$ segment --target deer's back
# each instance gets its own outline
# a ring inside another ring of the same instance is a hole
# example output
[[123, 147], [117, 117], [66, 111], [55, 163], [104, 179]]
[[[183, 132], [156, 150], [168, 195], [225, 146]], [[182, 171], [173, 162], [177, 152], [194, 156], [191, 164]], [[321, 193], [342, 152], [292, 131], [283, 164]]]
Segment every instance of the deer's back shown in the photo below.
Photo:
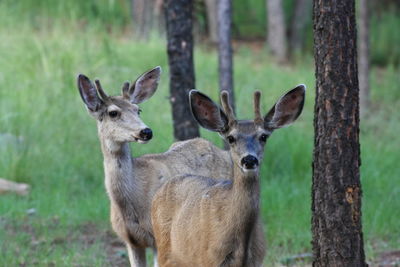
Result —
[[[219, 178], [223, 178], [229, 176], [232, 171], [230, 157], [228, 153], [215, 146], [210, 142], [201, 138], [197, 138], [173, 144], [169, 150], [163, 153], [157, 154], [149, 154], [133, 159], [133, 165], [131, 177], [132, 183], [122, 183], [116, 182], [112, 186], [117, 187], [118, 190], [110, 190], [114, 200], [123, 198], [118, 203], [124, 203], [129, 205], [112, 205], [112, 219], [114, 227], [117, 231], [126, 231], [121, 228], [128, 228], [132, 235], [137, 236], [152, 236], [153, 232], [151, 221], [151, 205], [154, 195], [161, 186], [175, 176], [183, 174], [192, 174], [194, 173], [206, 176], [213, 176]], [[129, 199], [129, 203], [125, 203], [124, 199]], [[152, 244], [149, 240], [142, 242]]]
[[164, 153], [153, 155], [144, 156], [144, 159], [152, 158], [156, 161], [166, 166], [168, 170], [168, 177], [173, 177], [186, 174], [195, 174], [200, 176], [211, 177], [219, 179], [225, 179], [232, 176], [232, 163], [229, 152], [219, 148], [207, 140], [200, 138], [196, 138], [188, 140], [174, 143], [169, 150]]
[[133, 175], [137, 181], [135, 190], [143, 192], [142, 198], [147, 197], [150, 204], [154, 195], [163, 184], [174, 177], [185, 175], [195, 175], [207, 177], [213, 177], [216, 179], [226, 179], [232, 176], [232, 162], [229, 153], [217, 147], [207, 140], [199, 138], [174, 143], [167, 152], [156, 154], [149, 154], [133, 159]]

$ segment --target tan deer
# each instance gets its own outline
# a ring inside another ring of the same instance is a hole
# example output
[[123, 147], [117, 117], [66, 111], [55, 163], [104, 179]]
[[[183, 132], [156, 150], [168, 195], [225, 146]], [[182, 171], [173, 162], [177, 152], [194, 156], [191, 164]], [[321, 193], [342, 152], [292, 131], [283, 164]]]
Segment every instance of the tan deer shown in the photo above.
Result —
[[88, 77], [82, 74], [78, 76], [78, 88], [82, 98], [89, 112], [97, 121], [98, 134], [104, 159], [105, 185], [111, 204], [111, 221], [113, 229], [126, 244], [131, 266], [146, 266], [145, 247], [156, 249], [152, 228], [150, 215], [152, 198], [160, 186], [171, 177], [184, 173], [193, 173], [193, 171], [202, 175], [222, 178], [231, 175], [232, 169], [229, 153], [216, 147], [206, 140], [198, 138], [173, 144], [167, 152], [159, 154], [146, 155], [136, 158], [131, 157], [129, 142], [147, 143], [152, 137], [152, 131], [142, 121], [139, 116], [140, 110], [138, 105], [151, 97], [157, 89], [161, 69], [158, 67], [141, 75], [132, 86], [125, 82], [120, 96], [108, 96], [102, 88], [98, 80], [93, 84]]
[[154, 197], [152, 205], [152, 217], [153, 229], [158, 251], [158, 262], [161, 267], [168, 266], [261, 266], [265, 251], [256, 251], [252, 249], [262, 250], [260, 239], [259, 200], [260, 196], [259, 179], [259, 166], [263, 157], [264, 147], [267, 139], [275, 129], [288, 125], [296, 120], [302, 111], [305, 95], [305, 87], [301, 84], [280, 98], [263, 119], [260, 113], [260, 93], [256, 92], [254, 96], [255, 112], [255, 120], [236, 120], [229, 104], [227, 91], [221, 94], [222, 110], [207, 96], [193, 89], [190, 94], [190, 102], [193, 115], [201, 126], [209, 130], [217, 132], [229, 143], [231, 156], [233, 163], [233, 178], [226, 180], [218, 180], [196, 175], [182, 175], [172, 179], [164, 184]]

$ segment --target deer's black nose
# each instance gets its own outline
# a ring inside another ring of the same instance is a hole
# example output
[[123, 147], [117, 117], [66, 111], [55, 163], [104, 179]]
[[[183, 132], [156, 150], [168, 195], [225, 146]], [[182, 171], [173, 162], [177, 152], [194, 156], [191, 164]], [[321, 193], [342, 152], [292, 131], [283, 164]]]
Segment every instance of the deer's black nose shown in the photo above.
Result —
[[248, 155], [241, 159], [241, 165], [246, 169], [254, 169], [259, 163], [257, 158], [251, 155]]
[[151, 139], [153, 135], [152, 132], [153, 131], [149, 128], [144, 128], [146, 129], [141, 130], [139, 134], [139, 136], [142, 140], [147, 141]]

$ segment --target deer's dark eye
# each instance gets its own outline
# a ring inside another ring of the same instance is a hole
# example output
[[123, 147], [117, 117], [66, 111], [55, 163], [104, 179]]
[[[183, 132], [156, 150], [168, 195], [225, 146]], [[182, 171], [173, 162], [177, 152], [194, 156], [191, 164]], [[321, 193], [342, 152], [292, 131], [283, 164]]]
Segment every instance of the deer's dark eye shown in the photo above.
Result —
[[115, 111], [111, 111], [108, 113], [111, 118], [113, 118], [117, 117], [119, 113], [117, 112], [119, 111], [117, 111], [113, 110]]
[[266, 142], [268, 136], [266, 134], [262, 134], [259, 139], [261, 142]]
[[231, 144], [235, 142], [235, 138], [233, 136], [229, 135], [227, 138], [228, 142]]

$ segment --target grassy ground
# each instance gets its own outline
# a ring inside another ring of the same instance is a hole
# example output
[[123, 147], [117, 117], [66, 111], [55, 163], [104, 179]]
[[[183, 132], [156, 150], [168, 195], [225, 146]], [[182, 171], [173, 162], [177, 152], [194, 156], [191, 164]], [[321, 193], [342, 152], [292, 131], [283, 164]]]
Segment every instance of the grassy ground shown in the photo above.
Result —
[[[123, 82], [134, 79], [145, 70], [160, 64], [164, 71], [159, 89], [153, 98], [142, 105], [142, 118], [154, 130], [155, 138], [147, 145], [132, 144], [133, 155], [166, 151], [173, 141], [168, 93], [168, 71], [164, 42], [156, 38], [140, 43], [127, 38], [129, 34], [120, 30], [113, 30], [112, 34], [98, 27], [88, 27], [80, 23], [67, 23], [63, 21], [48, 21], [38, 28], [28, 23], [11, 24], [4, 17], [0, 29], [0, 126], [0, 177], [28, 183], [32, 186], [31, 195], [24, 197], [9, 195], [0, 196], [0, 266], [30, 266], [35, 264], [54, 266], [115, 266], [126, 262], [123, 248], [110, 231], [108, 202], [103, 183], [102, 159], [94, 120], [86, 112], [75, 85], [77, 73], [84, 73], [90, 77], [98, 77], [111, 94], [118, 94]], [[276, 67], [263, 51], [238, 46], [235, 61], [235, 85], [239, 117], [252, 117], [251, 94], [255, 89], [263, 90], [262, 104], [265, 112], [283, 92], [299, 83], [305, 83], [308, 87], [306, 105], [302, 116], [293, 126], [277, 131], [269, 141], [262, 170], [262, 217], [265, 224], [268, 253], [265, 264], [273, 267], [289, 256], [311, 251], [310, 212], [311, 164], [313, 137], [314, 70], [311, 59], [300, 60], [294, 66]], [[361, 126], [363, 200], [363, 221], [366, 252], [369, 260], [373, 260], [382, 251], [400, 249], [400, 229], [398, 223], [400, 216], [400, 183], [399, 153], [400, 109], [399, 70], [389, 67], [384, 69], [374, 69], [372, 73], [372, 108]], [[209, 49], [199, 47], [195, 54], [197, 88], [217, 99], [217, 55]], [[202, 136], [220, 144], [220, 140], [215, 134], [202, 131]]]

